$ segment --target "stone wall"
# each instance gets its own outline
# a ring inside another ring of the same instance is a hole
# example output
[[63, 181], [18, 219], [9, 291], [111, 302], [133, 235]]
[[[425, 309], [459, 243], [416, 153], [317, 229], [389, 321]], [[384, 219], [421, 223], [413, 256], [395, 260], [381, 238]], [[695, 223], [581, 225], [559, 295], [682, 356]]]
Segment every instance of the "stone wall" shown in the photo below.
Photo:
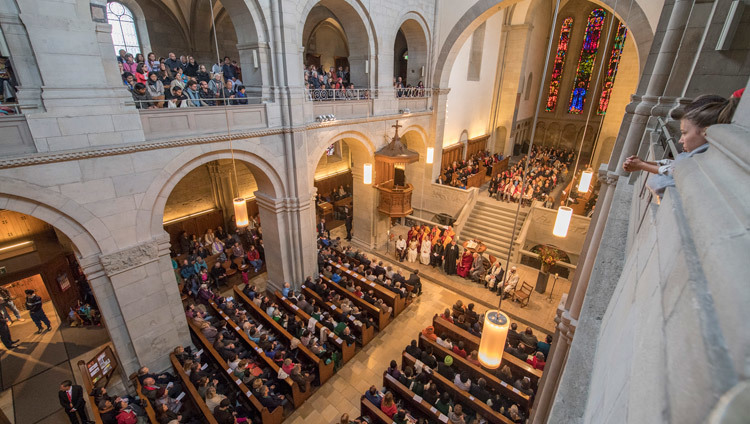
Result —
[[164, 215], [164, 221], [168, 221], [186, 216], [191, 214], [208, 210], [216, 207], [215, 199], [211, 187], [209, 172], [206, 166], [200, 166], [191, 172], [178, 183], [169, 195], [165, 208]]

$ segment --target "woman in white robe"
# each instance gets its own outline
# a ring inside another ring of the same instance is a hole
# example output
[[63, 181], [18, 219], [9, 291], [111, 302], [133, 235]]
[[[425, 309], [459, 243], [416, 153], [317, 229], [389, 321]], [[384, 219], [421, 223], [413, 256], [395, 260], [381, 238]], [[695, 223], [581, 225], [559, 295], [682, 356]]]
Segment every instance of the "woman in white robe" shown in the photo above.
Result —
[[407, 258], [408, 262], [412, 262], [412, 263], [417, 261], [418, 254], [417, 245], [417, 240], [412, 240], [410, 241], [407, 254]]
[[430, 255], [432, 247], [431, 241], [429, 237], [425, 236], [421, 245], [420, 262], [425, 265], [430, 265]]

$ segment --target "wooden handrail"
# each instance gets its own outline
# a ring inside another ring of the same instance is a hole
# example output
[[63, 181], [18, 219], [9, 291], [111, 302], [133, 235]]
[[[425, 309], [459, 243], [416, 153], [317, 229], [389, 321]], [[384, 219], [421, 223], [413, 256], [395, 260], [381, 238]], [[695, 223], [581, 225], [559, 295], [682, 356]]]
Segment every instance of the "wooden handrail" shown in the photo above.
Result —
[[344, 276], [349, 276], [363, 285], [363, 287], [370, 287], [377, 298], [382, 299], [384, 303], [393, 309], [393, 318], [403, 311], [405, 307], [405, 298], [403, 298], [398, 294], [392, 291], [375, 281], [371, 281], [356, 272], [330, 260], [326, 262], [344, 274]]
[[[260, 347], [250, 339], [248, 335], [232, 320], [222, 311], [218, 307], [211, 299], [209, 303], [219, 316], [226, 321], [228, 326], [238, 335], [245, 345], [255, 352], [262, 362], [264, 362], [277, 376], [280, 368], [271, 358], [268, 358]], [[296, 408], [302, 405], [306, 399], [310, 397], [311, 393], [309, 385], [304, 393], [297, 383], [293, 381], [290, 377], [278, 380], [284, 381], [290, 388], [292, 395], [292, 404]]]
[[[286, 310], [299, 317], [305, 324], [306, 329], [311, 317], [305, 312], [295, 305], [286, 297], [282, 296], [280, 292], [277, 289], [274, 293], [278, 301]], [[342, 363], [346, 363], [354, 355], [355, 345], [346, 343], [342, 338], [333, 335], [330, 338], [342, 354]], [[316, 321], [315, 326], [319, 335], [322, 328], [325, 328], [320, 322]]]
[[[454, 402], [469, 405], [469, 409], [480, 412], [482, 416], [494, 424], [514, 424], [511, 420], [495, 411], [485, 403], [480, 401], [464, 390], [457, 387], [454, 382], [448, 380], [435, 371], [429, 373], [431, 381], [440, 386], [452, 394]], [[406, 352], [402, 352], [402, 366], [415, 366], [416, 360]]]
[[360, 399], [360, 411], [362, 416], [366, 416], [372, 419], [375, 423], [380, 424], [393, 424], [393, 420], [386, 415], [380, 408], [373, 404], [363, 395], [362, 395]]
[[170, 353], [170, 360], [176, 373], [182, 382], [182, 387], [201, 413], [203, 414], [205, 424], [218, 424], [213, 414], [209, 409], [204, 400], [200, 395], [190, 380], [189, 376], [185, 372], [182, 366], [174, 353]]
[[[203, 348], [214, 360], [223, 372], [227, 372], [230, 380], [234, 382], [237, 388], [249, 401], [253, 408], [259, 413], [264, 424], [280, 424], [283, 420], [283, 406], [278, 406], [272, 411], [261, 404], [259, 399], [257, 399], [242, 381], [238, 379], [234, 379], [231, 374], [231, 370], [228, 365], [208, 341], [199, 329], [192, 322], [188, 321], [189, 327], [203, 346]], [[238, 399], [244, 397], [238, 395]]]
[[438, 361], [442, 361], [448, 354], [452, 357], [454, 366], [461, 371], [467, 371], [475, 380], [479, 377], [484, 378], [487, 382], [487, 387], [508, 398], [515, 403], [519, 404], [521, 408], [528, 412], [531, 407], [531, 397], [523, 393], [480, 366], [474, 364], [435, 342], [426, 338], [424, 335], [420, 335], [419, 342], [420, 347], [430, 346], [438, 357]]
[[[292, 335], [264, 311], [262, 310], [253, 302], [236, 286], [234, 290], [237, 297], [240, 299], [249, 307], [248, 312], [251, 312], [256, 318], [265, 322], [275, 330], [275, 332], [285, 339], [290, 344], [295, 337]], [[324, 360], [315, 355], [310, 349], [300, 343], [297, 348], [310, 362], [314, 364], [318, 373], [319, 379], [321, 385], [331, 378], [333, 374], [334, 362], [326, 364]]]
[[[339, 309], [340, 305], [334, 305], [333, 303], [324, 301], [321, 297], [310, 288], [303, 285], [301, 287], [301, 293], [305, 294], [308, 297], [315, 300], [323, 307], [328, 307], [329, 312], [333, 313], [336, 318], [343, 319], [343, 314]], [[355, 325], [354, 328], [355, 333], [359, 334], [359, 343], [363, 346], [370, 342], [374, 336], [374, 327], [369, 325], [364, 325], [360, 323], [360, 325]], [[351, 323], [355, 321], [350, 318]]]
[[383, 386], [392, 390], [397, 397], [410, 405], [415, 407], [419, 413], [428, 418], [430, 422], [448, 422], [442, 420], [441, 417], [447, 417], [436, 409], [435, 407], [420, 397], [416, 398], [414, 393], [386, 372], [383, 373]]
[[133, 373], [129, 377], [135, 389], [136, 395], [141, 399], [146, 400], [144, 409], [151, 424], [160, 424], [156, 417], [155, 411], [150, 401], [144, 394], [142, 390], [142, 386], [138, 378], [137, 373]]
[[[467, 351], [478, 350], [479, 346], [479, 338], [449, 322], [436, 314], [433, 319], [433, 326], [437, 335], [445, 332], [451, 335], [453, 340], [463, 340]], [[502, 365], [508, 365], [515, 376], [529, 377], [531, 381], [532, 387], [535, 391], [542, 374], [542, 371], [535, 369], [530, 365], [507, 352], [503, 352]]]
[[390, 313], [383, 309], [381, 309], [348, 291], [343, 287], [324, 276], [320, 274], [320, 278], [332, 289], [351, 300], [361, 309], [366, 310], [374, 318], [379, 331], [381, 331], [390, 323]]

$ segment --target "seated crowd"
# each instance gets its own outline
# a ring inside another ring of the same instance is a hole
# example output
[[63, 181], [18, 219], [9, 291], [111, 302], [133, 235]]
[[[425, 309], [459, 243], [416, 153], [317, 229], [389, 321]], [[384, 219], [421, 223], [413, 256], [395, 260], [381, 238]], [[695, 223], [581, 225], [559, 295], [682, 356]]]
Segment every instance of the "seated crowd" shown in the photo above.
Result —
[[490, 197], [494, 197], [498, 200], [513, 202], [523, 201], [530, 204], [532, 200], [547, 201], [553, 189], [567, 177], [568, 169], [575, 157], [575, 153], [564, 149], [557, 149], [546, 147], [533, 146], [532, 150], [530, 155], [522, 157], [520, 161], [503, 172], [493, 177], [490, 181], [488, 192]]
[[467, 187], [468, 178], [473, 175], [479, 173], [481, 169], [480, 165], [484, 165], [486, 176], [491, 176], [493, 164], [503, 160], [503, 155], [499, 153], [492, 154], [488, 151], [480, 151], [471, 155], [468, 159], [460, 161], [455, 161], [449, 166], [445, 168], [435, 181], [438, 184], [451, 185], [449, 186], [466, 189]]
[[[252, 218], [249, 226], [239, 230], [233, 227], [228, 233], [220, 226], [215, 230], [209, 228], [202, 237], [182, 231], [178, 240], [178, 245], [182, 255], [172, 257], [172, 265], [184, 283], [183, 292], [195, 298], [201, 298], [205, 300], [212, 297], [212, 292], [217, 290], [223, 285], [227, 284], [229, 269], [232, 274], [240, 271], [243, 282], [247, 283], [251, 269], [258, 274], [265, 262], [265, 249], [263, 243], [262, 229], [257, 216]], [[234, 223], [234, 216], [230, 221]]]
[[121, 49], [117, 58], [123, 83], [131, 93], [138, 109], [194, 107], [225, 105], [248, 105], [248, 95], [245, 87], [241, 80], [241, 69], [237, 62], [225, 57], [222, 64], [215, 63], [209, 72], [204, 65], [199, 65], [192, 56], [180, 56], [179, 61], [175, 54], [170, 52], [167, 58], [161, 57], [157, 59], [155, 53], [149, 53], [147, 58], [140, 53], [133, 55]]

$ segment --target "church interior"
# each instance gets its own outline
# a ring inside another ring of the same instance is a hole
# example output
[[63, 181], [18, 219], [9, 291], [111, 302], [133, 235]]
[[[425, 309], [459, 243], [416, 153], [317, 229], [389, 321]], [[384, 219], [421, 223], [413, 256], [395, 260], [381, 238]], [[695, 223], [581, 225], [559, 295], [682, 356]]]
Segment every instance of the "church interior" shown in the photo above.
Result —
[[0, 424], [134, 424], [331, 423], [336, 424], [747, 423], [750, 412], [750, 333], [742, 329], [750, 295], [743, 265], [750, 249], [750, 99], [742, 96], [750, 81], [750, 0], [161, 0], [0, 0], [0, 371]]

